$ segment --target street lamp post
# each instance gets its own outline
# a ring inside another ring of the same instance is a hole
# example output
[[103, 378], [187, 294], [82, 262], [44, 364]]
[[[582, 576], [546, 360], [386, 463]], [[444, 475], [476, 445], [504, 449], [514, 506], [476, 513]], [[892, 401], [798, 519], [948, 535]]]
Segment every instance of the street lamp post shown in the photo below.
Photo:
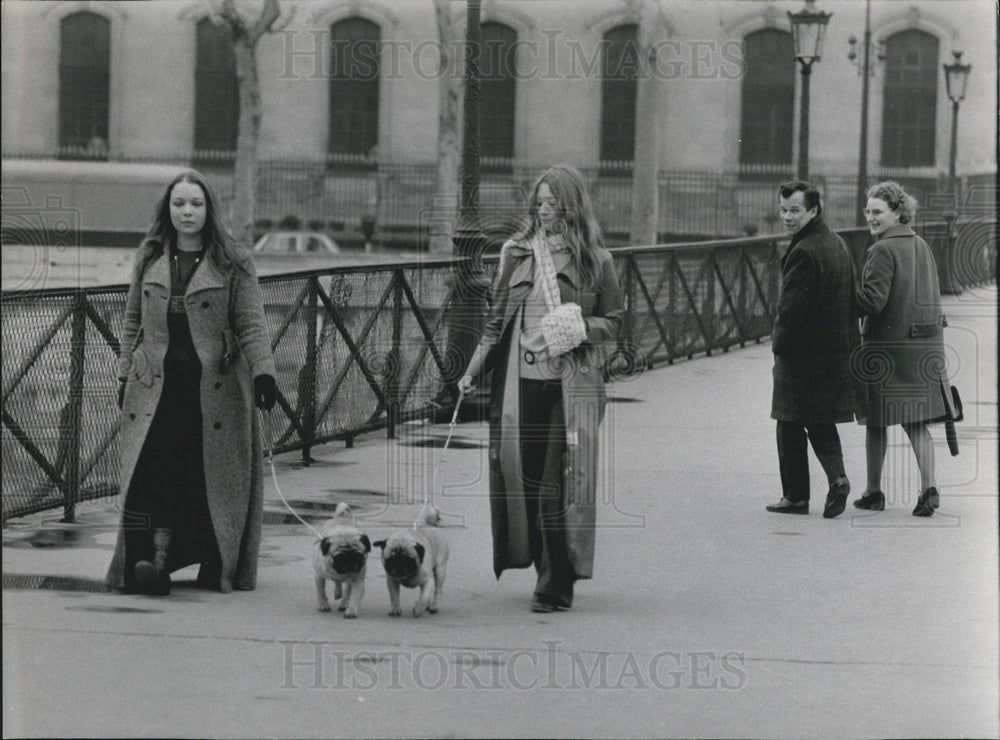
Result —
[[947, 94], [952, 103], [952, 120], [947, 190], [952, 206], [945, 215], [947, 226], [947, 252], [944, 258], [943, 272], [939, 267], [941, 289], [942, 293], [960, 293], [962, 289], [961, 280], [952, 272], [952, 266], [958, 262], [956, 251], [957, 234], [956, 223], [958, 214], [957, 209], [959, 199], [956, 187], [957, 130], [959, 105], [965, 96], [971, 65], [961, 63], [962, 51], [953, 51], [953, 63], [943, 65], [945, 76]]
[[793, 39], [795, 57], [800, 64], [801, 73], [800, 117], [799, 140], [799, 153], [797, 175], [799, 179], [807, 179], [809, 175], [808, 166], [809, 124], [809, 101], [810, 79], [812, 64], [820, 60], [822, 49], [822, 43], [827, 23], [832, 14], [814, 10], [814, 0], [806, 0], [806, 7], [797, 13], [788, 12]]
[[[866, 15], [863, 41], [860, 48], [860, 62], [857, 37], [851, 36], [849, 40], [850, 48], [847, 59], [859, 66], [859, 71], [862, 77], [862, 93], [858, 172], [857, 176], [855, 209], [857, 226], [865, 226], [864, 212], [867, 200], [867, 165], [869, 88], [870, 78], [873, 73], [871, 58], [873, 50], [871, 40], [871, 0], [866, 0]], [[884, 59], [883, 48], [880, 44], [875, 56], [880, 61]]]
[[954, 58], [952, 63], [943, 65], [945, 76], [947, 94], [952, 103], [952, 119], [949, 166], [948, 183], [948, 192], [953, 199], [957, 199], [956, 186], [956, 167], [958, 115], [960, 102], [964, 99], [969, 76], [971, 71], [971, 64], [961, 64], [962, 51], [952, 51]]

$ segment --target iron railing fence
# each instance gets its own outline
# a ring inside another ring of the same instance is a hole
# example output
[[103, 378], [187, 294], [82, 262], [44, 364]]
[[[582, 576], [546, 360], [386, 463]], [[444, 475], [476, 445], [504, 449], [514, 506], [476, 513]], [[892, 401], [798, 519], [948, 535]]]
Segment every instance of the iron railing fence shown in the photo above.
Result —
[[[278, 375], [279, 398], [269, 422], [276, 452], [300, 450], [306, 458], [312, 446], [384, 428], [391, 437], [401, 421], [437, 416], [436, 401], [446, 381], [455, 378], [468, 360], [448, 344], [445, 315], [454, 301], [458, 260], [443, 259], [356, 267], [331, 268], [268, 276], [260, 279]], [[123, 316], [126, 286], [3, 293], [0, 308], [3, 346], [2, 429], [2, 495], [4, 519], [62, 506], [69, 520], [76, 502], [117, 494], [119, 453], [116, 366]], [[761, 340], [771, 334], [780, 281], [780, 255], [787, 240], [779, 235], [693, 243], [615, 248], [613, 253], [625, 300], [624, 331], [605, 371], [612, 377]], [[962, 224], [957, 231], [969, 257], [952, 273], [970, 285], [995, 279], [996, 225], [995, 221]], [[872, 237], [863, 229], [842, 231], [859, 266]], [[947, 256], [948, 231], [922, 229], [936, 251]], [[486, 277], [493, 277], [498, 259], [493, 255], [482, 260]]]
[[[306, 457], [311, 446], [384, 428], [391, 434], [402, 420], [426, 417], [428, 405], [441, 388], [443, 373], [454, 372], [455, 359], [449, 355], [444, 338], [443, 312], [452, 299], [454, 259], [308, 271], [259, 278], [278, 372], [279, 401], [268, 419], [277, 452], [301, 449]], [[0, 310], [3, 337], [2, 444], [2, 506], [4, 519], [62, 506], [69, 520], [76, 502], [117, 494], [119, 453], [116, 367], [127, 286], [74, 290], [60, 289], [4, 293]]]
[[[264, 159], [258, 163], [257, 232], [280, 228], [307, 228], [326, 232], [336, 239], [349, 242], [363, 241], [362, 220], [374, 216], [376, 242], [403, 244], [412, 247], [426, 244], [432, 233], [452, 233], [458, 219], [458, 199], [436, 196], [436, 168], [433, 162], [403, 163], [382, 161], [356, 155], [332, 154], [312, 160]], [[736, 170], [717, 172], [664, 169], [659, 172], [659, 241], [668, 242], [741, 237], [779, 232], [776, 199], [776, 184], [792, 175], [789, 166], [745, 165]], [[484, 158], [481, 163], [480, 212], [485, 229], [507, 233], [523, 219], [529, 187], [546, 165], [521, 160]], [[576, 162], [589, 184], [601, 226], [610, 245], [627, 245], [629, 238], [633, 168], [630, 161]], [[233, 190], [233, 152], [200, 150], [183, 157], [133, 158], [99, 152], [90, 159], [134, 163], [192, 165], [204, 171], [214, 183], [224, 207], [231, 201]], [[952, 201], [946, 194], [946, 177], [941, 173], [896, 169], [872, 168], [868, 185], [883, 179], [897, 179], [917, 198], [922, 209], [941, 215], [941, 204]], [[814, 174], [813, 179], [823, 194], [826, 219], [835, 229], [855, 226], [855, 176]], [[996, 201], [995, 172], [959, 176], [957, 203], [994, 213]], [[3, 154], [5, 158], [44, 159], [52, 155]], [[60, 155], [87, 159], [85, 151]]]

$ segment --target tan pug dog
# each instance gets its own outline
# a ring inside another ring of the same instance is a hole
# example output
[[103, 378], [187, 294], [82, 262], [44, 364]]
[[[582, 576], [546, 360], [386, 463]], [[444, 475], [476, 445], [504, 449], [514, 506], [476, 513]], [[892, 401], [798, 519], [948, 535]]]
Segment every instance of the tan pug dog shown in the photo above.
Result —
[[356, 619], [363, 598], [367, 557], [371, 549], [369, 538], [357, 529], [353, 514], [348, 504], [340, 502], [335, 509], [333, 518], [324, 525], [320, 532], [321, 537], [314, 559], [315, 580], [319, 610], [323, 612], [331, 611], [331, 606], [326, 595], [326, 580], [335, 582], [335, 599], [340, 599], [338, 610], [344, 612], [344, 618]]
[[440, 518], [439, 511], [430, 505], [424, 507], [418, 519], [420, 525], [414, 529], [402, 530], [396, 532], [386, 539], [372, 543], [382, 549], [382, 560], [386, 575], [391, 604], [390, 616], [401, 616], [400, 595], [400, 586], [421, 589], [413, 610], [413, 616], [418, 617], [425, 611], [437, 614], [439, 601], [442, 595], [449, 553], [448, 543], [437, 528]]

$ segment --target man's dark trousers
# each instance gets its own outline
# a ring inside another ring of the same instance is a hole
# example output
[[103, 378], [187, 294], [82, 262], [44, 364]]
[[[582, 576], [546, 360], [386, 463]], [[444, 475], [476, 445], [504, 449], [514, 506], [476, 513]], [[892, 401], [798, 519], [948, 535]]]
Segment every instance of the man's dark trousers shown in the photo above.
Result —
[[830, 486], [837, 477], [845, 476], [841, 443], [835, 424], [803, 424], [799, 422], [778, 421], [776, 431], [780, 473], [784, 498], [792, 502], [808, 501], [810, 497], [809, 470], [807, 451], [807, 438], [826, 473]]

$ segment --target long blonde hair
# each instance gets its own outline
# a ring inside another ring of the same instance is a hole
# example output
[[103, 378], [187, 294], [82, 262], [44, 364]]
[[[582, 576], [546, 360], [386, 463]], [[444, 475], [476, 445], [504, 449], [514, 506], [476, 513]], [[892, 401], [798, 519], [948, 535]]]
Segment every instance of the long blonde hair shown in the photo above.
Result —
[[528, 200], [529, 223], [515, 239], [529, 239], [543, 230], [538, 214], [537, 198], [540, 186], [544, 183], [548, 185], [558, 204], [559, 218], [565, 226], [564, 238], [580, 273], [583, 286], [593, 288], [597, 281], [597, 250], [603, 247], [603, 240], [585, 180], [577, 169], [567, 164], [555, 164], [538, 177], [531, 188]]

